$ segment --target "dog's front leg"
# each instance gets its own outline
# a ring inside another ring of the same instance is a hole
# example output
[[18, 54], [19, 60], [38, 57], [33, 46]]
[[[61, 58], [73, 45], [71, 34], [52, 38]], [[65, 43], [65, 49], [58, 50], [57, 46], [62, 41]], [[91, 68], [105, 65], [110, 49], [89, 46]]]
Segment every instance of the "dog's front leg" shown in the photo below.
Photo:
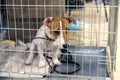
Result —
[[57, 65], [61, 65], [61, 63], [58, 59], [59, 55], [61, 55], [61, 51], [58, 49], [57, 48], [54, 54], [53, 52], [53, 59], [52, 59], [54, 64]]
[[43, 48], [40, 46], [38, 46], [38, 51], [40, 59], [39, 62], [38, 67], [40, 68], [45, 67], [46, 63], [45, 57], [44, 57], [43, 53], [45, 53]]
[[36, 45], [33, 41], [32, 44], [30, 46], [30, 53], [28, 58], [25, 62], [26, 65], [31, 65], [32, 61], [33, 61], [35, 48], [36, 48]]

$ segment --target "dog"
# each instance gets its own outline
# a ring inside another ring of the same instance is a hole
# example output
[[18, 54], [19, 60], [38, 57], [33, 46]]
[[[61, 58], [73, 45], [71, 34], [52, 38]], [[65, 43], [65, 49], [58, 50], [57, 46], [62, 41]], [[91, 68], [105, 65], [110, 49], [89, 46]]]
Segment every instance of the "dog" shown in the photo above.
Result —
[[56, 65], [61, 65], [61, 63], [58, 59], [58, 55], [62, 54], [61, 53], [61, 50], [59, 50], [65, 47], [63, 47], [66, 42], [67, 38], [67, 32], [69, 25], [70, 22], [73, 22], [75, 25], [76, 21], [74, 19], [69, 16], [67, 17], [48, 17], [43, 21], [43, 25], [41, 26], [37, 32], [35, 37], [32, 41], [30, 48], [30, 53], [28, 58], [25, 62], [26, 65], [30, 65], [32, 62], [34, 57], [34, 53], [33, 51], [37, 50], [40, 58], [38, 65], [40, 68], [45, 66], [46, 65], [46, 61], [44, 55], [42, 54], [47, 53], [51, 52], [52, 54], [52, 60], [55, 66]]

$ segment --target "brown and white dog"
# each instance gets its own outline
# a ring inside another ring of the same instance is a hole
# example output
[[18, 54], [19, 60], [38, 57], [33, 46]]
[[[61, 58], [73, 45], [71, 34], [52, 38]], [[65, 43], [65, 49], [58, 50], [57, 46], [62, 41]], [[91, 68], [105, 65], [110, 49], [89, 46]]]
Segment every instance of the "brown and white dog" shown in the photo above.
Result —
[[32, 41], [32, 43], [30, 47], [30, 53], [28, 58], [25, 62], [26, 65], [30, 65], [32, 63], [34, 55], [34, 54], [33, 50], [34, 52], [37, 48], [37, 50], [39, 54], [40, 60], [38, 66], [40, 67], [44, 67], [46, 63], [46, 61], [43, 55], [43, 53], [47, 53], [51, 52], [52, 54], [52, 60], [55, 65], [61, 65], [61, 63], [58, 59], [58, 55], [61, 54], [60, 48], [61, 50], [67, 39], [67, 34], [66, 30], [67, 32], [69, 25], [70, 22], [76, 23], [76, 21], [72, 18], [70, 16], [68, 17], [50, 17], [46, 18], [43, 22], [43, 24], [39, 29], [36, 34], [35, 40], [34, 38]]

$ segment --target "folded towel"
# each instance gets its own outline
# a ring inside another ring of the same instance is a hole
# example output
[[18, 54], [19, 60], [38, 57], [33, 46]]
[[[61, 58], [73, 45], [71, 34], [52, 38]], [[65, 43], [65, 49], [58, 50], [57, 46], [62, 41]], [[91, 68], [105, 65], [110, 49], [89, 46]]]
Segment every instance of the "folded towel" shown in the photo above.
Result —
[[79, 19], [76, 19], [76, 23], [75, 25], [72, 21], [69, 25], [69, 30], [80, 30], [90, 27], [91, 24], [83, 21]]

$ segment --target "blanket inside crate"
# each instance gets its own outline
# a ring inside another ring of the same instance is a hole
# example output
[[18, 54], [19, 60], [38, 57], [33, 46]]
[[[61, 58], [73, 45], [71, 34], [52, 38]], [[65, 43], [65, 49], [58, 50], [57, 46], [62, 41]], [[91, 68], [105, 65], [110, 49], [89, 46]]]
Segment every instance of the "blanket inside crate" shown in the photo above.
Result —
[[[47, 63], [46, 66], [42, 68], [39, 68], [38, 66], [39, 56], [36, 56], [34, 59], [32, 64], [28, 66], [24, 64], [25, 60], [28, 58], [29, 52], [28, 47], [26, 46], [20, 45], [14, 46], [10, 44], [0, 44], [0, 75], [7, 76], [11, 76], [9, 75], [16, 77], [22, 77], [37, 76], [41, 77], [40, 76], [42, 77], [44, 75], [49, 74], [50, 71], [49, 66]], [[40, 75], [35, 75], [38, 74]]]

